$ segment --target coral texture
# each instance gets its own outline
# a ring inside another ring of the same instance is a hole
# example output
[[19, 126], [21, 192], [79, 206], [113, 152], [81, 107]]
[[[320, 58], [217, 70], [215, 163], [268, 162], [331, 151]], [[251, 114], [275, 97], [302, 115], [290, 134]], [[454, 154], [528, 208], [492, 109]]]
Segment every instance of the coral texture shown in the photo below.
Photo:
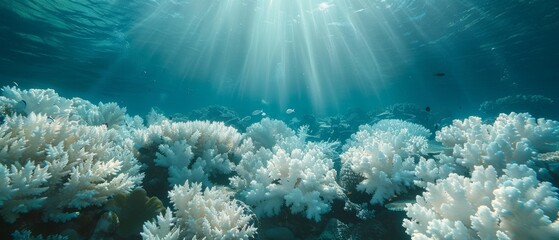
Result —
[[475, 166], [493, 166], [499, 173], [509, 163], [528, 164], [540, 153], [559, 150], [559, 122], [551, 120], [533, 118], [529, 113], [511, 113], [509, 114], [500, 114], [492, 125], [482, 123], [481, 118], [472, 116], [462, 121], [458, 120], [454, 120], [452, 125], [442, 128], [436, 135], [436, 140], [440, 142], [447, 147], [453, 148], [452, 156], [447, 156], [455, 159], [455, 163], [467, 169], [467, 171], [472, 171]]
[[308, 128], [301, 127], [298, 135], [286, 135], [282, 132], [276, 132], [276, 136], [271, 137], [277, 140], [274, 147], [270, 149], [263, 147], [255, 148], [251, 140], [245, 143], [242, 159], [236, 169], [238, 176], [231, 178], [232, 186], [238, 190], [241, 200], [254, 207], [255, 213], [260, 216], [274, 216], [279, 214], [283, 206], [288, 207], [292, 214], [302, 213], [306, 218], [316, 221], [320, 221], [322, 215], [330, 211], [332, 201], [343, 193], [336, 181], [336, 172], [333, 168], [333, 162], [331, 156], [332, 149], [335, 143], [321, 142], [317, 143], [304, 141]]
[[295, 136], [295, 132], [290, 128], [285, 123], [281, 121], [268, 118], [264, 118], [259, 122], [253, 124], [246, 129], [246, 136], [251, 139], [256, 148], [264, 147], [265, 148], [270, 149], [286, 138], [290, 138]]
[[424, 153], [427, 148], [427, 141], [426, 137], [430, 135], [429, 131], [420, 125], [398, 120], [384, 120], [372, 126], [368, 125], [360, 125], [360, 131], [354, 134], [344, 147], [346, 150], [341, 156], [342, 164], [350, 166], [351, 170], [364, 178], [357, 186], [357, 190], [365, 192], [372, 195], [370, 202], [372, 204], [381, 204], [387, 199], [397, 194], [407, 191], [407, 188], [412, 186], [415, 179], [415, 156], [421, 153]]
[[162, 120], [159, 124], [150, 125], [147, 129], [141, 129], [135, 132], [135, 140], [137, 148], [153, 146], [157, 147], [156, 159], [154, 159], [156, 165], [168, 168], [169, 175], [168, 180], [170, 186], [177, 184], [182, 184], [187, 180], [200, 182], [207, 186], [211, 186], [214, 184], [210, 178], [229, 173], [233, 170], [236, 153], [235, 152], [240, 143], [242, 136], [236, 129], [226, 126], [220, 122], [197, 121], [185, 122], [172, 122], [168, 120]]
[[408, 234], [414, 239], [559, 239], [559, 223], [558, 218], [559, 206], [558, 189], [554, 187], [548, 182], [541, 182], [537, 180], [535, 172], [525, 165], [510, 164], [503, 170], [505, 175], [499, 176], [495, 168], [490, 167], [476, 166], [470, 178], [452, 174], [434, 184], [429, 183], [423, 196], [417, 196], [417, 203], [407, 205], [406, 210], [409, 219], [405, 219], [403, 224]]
[[123, 138], [127, 135], [115, 129], [109, 129], [105, 126], [92, 126], [80, 125], [75, 121], [70, 121], [64, 118], [51, 118], [44, 115], [31, 112], [27, 116], [19, 115], [8, 116], [0, 126], [0, 187], [0, 213], [5, 221], [13, 222], [22, 214], [36, 209], [42, 211], [44, 220], [65, 221], [77, 216], [79, 209], [94, 205], [100, 206], [111, 196], [118, 193], [127, 193], [141, 182], [143, 176], [139, 171], [140, 167], [132, 152], [132, 142]]
[[222, 188], [207, 188], [203, 191], [201, 183], [189, 183], [187, 180], [184, 185], [176, 186], [168, 193], [175, 210], [174, 213], [168, 208], [165, 214], [160, 214], [155, 221], [149, 221], [144, 224], [144, 230], [141, 234], [144, 239], [249, 239], [255, 235], [257, 230], [251, 222], [253, 217], [247, 213], [247, 209], [238, 201], [232, 199], [232, 193]]
[[19, 114], [26, 115], [32, 113], [39, 114], [43, 114], [51, 118], [66, 118], [77, 121], [80, 124], [97, 126], [104, 125], [110, 128], [120, 128], [124, 123], [126, 116], [126, 108], [121, 108], [115, 103], [111, 103], [95, 105], [88, 101], [80, 98], [67, 99], [58, 95], [53, 89], [39, 89], [21, 90], [15, 87], [8, 87], [6, 86], [2, 88], [2, 96], [0, 96], [0, 105], [3, 109], [2, 112], [6, 115]]

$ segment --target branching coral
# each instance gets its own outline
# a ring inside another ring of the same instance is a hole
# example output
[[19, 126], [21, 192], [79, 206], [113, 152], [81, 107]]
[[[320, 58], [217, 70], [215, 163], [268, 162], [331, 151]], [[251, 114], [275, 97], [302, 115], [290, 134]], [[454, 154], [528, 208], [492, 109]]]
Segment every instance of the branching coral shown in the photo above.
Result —
[[121, 108], [115, 103], [111, 103], [95, 105], [86, 100], [79, 98], [67, 99], [58, 95], [53, 89], [39, 89], [21, 90], [15, 87], [8, 87], [6, 86], [2, 88], [2, 96], [0, 96], [0, 105], [3, 109], [3, 113], [6, 115], [20, 114], [25, 115], [32, 113], [39, 114], [43, 114], [51, 118], [66, 118], [77, 121], [79, 124], [96, 126], [105, 125], [109, 128], [119, 128], [124, 122], [126, 115], [126, 108]]
[[476, 166], [470, 178], [451, 173], [448, 178], [439, 181], [435, 184], [428, 183], [425, 194], [417, 197], [417, 203], [407, 205], [406, 209], [409, 219], [405, 219], [403, 224], [408, 234], [414, 239], [559, 239], [559, 222], [557, 214], [559, 210], [559, 201], [557, 189], [548, 182], [539, 182], [536, 177], [536, 173], [525, 165], [509, 164], [504, 170], [504, 175], [499, 177], [496, 169], [492, 167]]
[[147, 222], [144, 225], [144, 230], [141, 235], [145, 239], [249, 239], [256, 234], [256, 229], [251, 222], [254, 217], [247, 213], [247, 209], [237, 200], [232, 200], [232, 194], [228, 191], [222, 188], [207, 188], [202, 191], [202, 186], [199, 182], [190, 184], [187, 180], [184, 185], [176, 186], [169, 192], [169, 196], [176, 212], [172, 213], [169, 208], [165, 214], [160, 214], [155, 221]]
[[97, 105], [92, 104], [87, 101], [77, 98], [73, 98], [73, 106], [74, 110], [71, 115], [70, 118], [78, 121], [83, 124], [97, 126], [101, 125], [105, 125], [110, 128], [117, 128], [124, 124], [125, 119], [126, 115], [126, 108], [120, 108], [117, 104], [113, 102], [105, 104], [104, 103], [100, 103]]
[[39, 89], [21, 90], [16, 87], [12, 87], [4, 86], [2, 89], [2, 96], [0, 96], [0, 103], [4, 108], [11, 109], [9, 113], [21, 114], [26, 115], [32, 113], [42, 113], [54, 118], [59, 117], [68, 117], [72, 110], [72, 101], [59, 96], [53, 89]]
[[509, 114], [500, 114], [492, 125], [483, 124], [480, 117], [470, 117], [462, 121], [458, 120], [453, 120], [453, 125], [445, 127], [440, 131], [436, 133], [436, 140], [440, 142], [445, 146], [453, 148], [452, 156], [455, 160], [457, 164], [464, 167], [470, 171], [477, 165], [487, 166], [491, 165], [499, 171], [505, 167], [507, 163], [516, 163], [523, 164], [528, 163], [536, 157], [536, 154], [559, 149], [559, 122], [550, 120], [538, 119], [537, 120], [526, 113], [519, 114], [515, 113]]
[[288, 206], [293, 214], [302, 213], [309, 219], [320, 221], [321, 215], [330, 211], [330, 204], [342, 191], [335, 181], [336, 172], [333, 168], [333, 163], [322, 151], [318, 146], [311, 144], [304, 149], [296, 149], [290, 152], [287, 152], [281, 148], [276, 150], [271, 159], [267, 161], [265, 166], [258, 169], [255, 174], [254, 178], [250, 183], [248, 188], [241, 193], [246, 202], [250, 205], [255, 206], [255, 211], [258, 215], [273, 216], [278, 214], [282, 206]]
[[333, 162], [330, 154], [335, 143], [320, 142], [316, 143], [310, 142], [304, 143], [307, 129], [303, 127], [299, 132], [298, 136], [285, 137], [285, 135], [278, 137], [272, 136], [278, 140], [272, 149], [261, 147], [256, 149], [249, 138], [245, 143], [242, 159], [236, 169], [238, 176], [231, 178], [231, 183], [240, 193], [240, 198], [248, 204], [255, 207], [255, 213], [260, 216], [274, 216], [279, 214], [282, 207], [288, 207], [293, 214], [301, 213], [307, 218], [316, 221], [320, 221], [322, 215], [330, 211], [332, 201], [343, 194], [341, 189], [335, 180], [336, 172], [333, 168]]
[[295, 136], [295, 132], [290, 128], [282, 121], [267, 118], [263, 118], [260, 122], [253, 124], [247, 128], [246, 133], [247, 138], [251, 138], [256, 148], [264, 147], [270, 149], [283, 140]]
[[180, 225], [178, 227], [176, 223], [177, 219], [173, 214], [171, 209], [167, 208], [164, 214], [160, 213], [155, 220], [145, 222], [143, 226], [143, 230], [141, 233], [142, 238], [145, 240], [178, 240], [183, 230]]
[[236, 153], [235, 152], [240, 143], [242, 136], [236, 129], [226, 126], [222, 123], [218, 122], [197, 121], [187, 122], [172, 122], [168, 120], [164, 120], [158, 124], [151, 125], [146, 129], [141, 129], [136, 132], [136, 144], [138, 148], [145, 147], [155, 146], [158, 151], [154, 160], [156, 165], [169, 168], [169, 185], [179, 184], [183, 184], [185, 180], [200, 182], [207, 186], [212, 186], [213, 184], [209, 177], [214, 177], [219, 175], [228, 174], [233, 170]]
[[100, 205], [106, 201], [108, 197], [118, 193], [126, 193], [141, 182], [143, 175], [139, 173], [139, 166], [133, 155], [131, 142], [123, 138], [127, 135], [121, 133], [114, 129], [109, 130], [104, 126], [85, 126], [63, 118], [52, 119], [44, 115], [31, 113], [26, 116], [18, 115], [7, 117], [5, 121], [0, 127], [0, 170], [2, 182], [0, 204], [0, 213], [7, 222], [14, 222], [20, 215], [39, 208], [45, 220], [65, 221], [77, 216], [79, 209], [94, 205]]
[[383, 120], [377, 125], [364, 125], [360, 127], [360, 131], [353, 135], [352, 137], [344, 147], [347, 150], [341, 154], [342, 164], [350, 166], [351, 170], [364, 179], [357, 185], [357, 190], [365, 192], [372, 195], [370, 202], [373, 204], [382, 203], [387, 199], [395, 195], [406, 191], [406, 189], [412, 185], [415, 178], [414, 169], [414, 156], [424, 152], [427, 148], [427, 141], [426, 136], [430, 135], [429, 131], [420, 125], [398, 120]]

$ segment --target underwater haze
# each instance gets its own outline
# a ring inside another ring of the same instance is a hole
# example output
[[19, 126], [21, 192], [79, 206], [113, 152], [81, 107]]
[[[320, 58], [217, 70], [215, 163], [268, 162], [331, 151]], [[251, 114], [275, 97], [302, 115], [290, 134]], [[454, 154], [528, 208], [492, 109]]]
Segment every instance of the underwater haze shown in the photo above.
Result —
[[475, 110], [484, 101], [520, 94], [556, 97], [559, 62], [559, 4], [552, 0], [463, 0], [455, 1], [433, 0], [372, 0], [368, 1], [338, 0], [327, 1], [263, 0], [148, 0], [18, 1], [2, 0], [0, 6], [0, 80], [2, 86], [17, 84], [22, 88], [52, 88], [66, 97], [79, 96], [93, 102], [115, 101], [133, 114], [145, 114], [154, 106], [167, 113], [182, 113], [209, 105], [224, 105], [245, 114], [263, 108], [269, 113], [282, 114], [289, 108], [305, 114], [336, 115], [352, 108], [375, 109], [398, 103], [412, 103], [465, 116]]
[[129, 240], [222, 239], [300, 240], [350, 239], [559, 239], [559, 4], [559, 0], [0, 0], [0, 239], [108, 239]]

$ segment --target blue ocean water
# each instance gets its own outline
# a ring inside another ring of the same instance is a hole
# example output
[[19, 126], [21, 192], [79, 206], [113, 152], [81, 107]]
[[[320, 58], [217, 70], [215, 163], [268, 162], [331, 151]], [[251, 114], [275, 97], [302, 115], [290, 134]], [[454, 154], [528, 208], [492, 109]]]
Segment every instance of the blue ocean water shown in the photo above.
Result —
[[[221, 106], [236, 112], [239, 118], [251, 117], [250, 124], [268, 116], [288, 123], [300, 122], [311, 117], [331, 120], [356, 118], [354, 131], [359, 124], [382, 118], [387, 110], [394, 116], [422, 124], [433, 131], [455, 119], [462, 119], [472, 115], [493, 118], [500, 112], [530, 112], [533, 116], [558, 120], [559, 76], [559, 2], [552, 0], [458, 0], [454, 1], [434, 0], [329, 0], [78, 0], [58, 1], [36, 0], [22, 1], [0, 0], [0, 86], [16, 86], [22, 89], [51, 88], [65, 98], [79, 97], [94, 102], [114, 102], [127, 109], [127, 114], [144, 116], [153, 108], [168, 116], [188, 116], [195, 110], [212, 106]], [[342, 142], [355, 132], [343, 132], [336, 135]], [[334, 134], [320, 136], [326, 140]]]
[[1, 9], [0, 79], [3, 86], [16, 82], [21, 88], [53, 88], [66, 97], [78, 96], [96, 102], [116, 101], [134, 114], [143, 114], [156, 106], [167, 113], [184, 112], [211, 104], [224, 105], [245, 114], [264, 107], [277, 117], [291, 107], [301, 114], [337, 115], [356, 107], [368, 110], [408, 102], [458, 114], [475, 111], [483, 101], [519, 94], [557, 96], [555, 81], [558, 77], [558, 24], [559, 10], [556, 2], [547, 0], [503, 1], [448, 1], [432, 0], [324, 1], [323, 7], [318, 7], [322, 1], [265, 1], [247, 0], [213, 1], [192, 0], [188, 1], [92, 1], [54, 2], [46, 1], [2, 1]]

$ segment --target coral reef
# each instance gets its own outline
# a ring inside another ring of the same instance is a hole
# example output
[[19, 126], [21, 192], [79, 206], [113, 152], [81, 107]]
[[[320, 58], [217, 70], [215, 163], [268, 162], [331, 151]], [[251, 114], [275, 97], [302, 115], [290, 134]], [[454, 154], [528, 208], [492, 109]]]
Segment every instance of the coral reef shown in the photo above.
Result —
[[[263, 119], [258, 127], [253, 127], [259, 131], [247, 131], [247, 136], [253, 136], [260, 132], [273, 133], [265, 141], [259, 140], [267, 144], [258, 144], [263, 147], [257, 147], [250, 141], [244, 147], [245, 151], [236, 170], [238, 175], [231, 179], [232, 186], [239, 191], [240, 198], [248, 204], [254, 207], [255, 213], [259, 216], [274, 216], [279, 214], [283, 206], [288, 207], [292, 214], [302, 213], [309, 219], [320, 221], [322, 215], [330, 211], [332, 201], [344, 194], [336, 181], [336, 172], [333, 168], [333, 162], [330, 156], [336, 143], [318, 142], [305, 142], [308, 128], [300, 128], [298, 135], [293, 135], [293, 131], [287, 128], [278, 121]], [[269, 146], [271, 142], [276, 144], [271, 150], [263, 146]]]
[[281, 121], [268, 118], [264, 118], [259, 122], [253, 124], [246, 129], [245, 135], [252, 140], [255, 148], [263, 147], [269, 149], [271, 149], [281, 141], [287, 138], [295, 137], [295, 132], [290, 128], [285, 123]]
[[[213, 105], [191, 111], [188, 115], [188, 119], [192, 121], [197, 120], [201, 120], [222, 122], [228, 126], [236, 127], [234, 128], [239, 129], [244, 129], [248, 126], [250, 118], [246, 117], [240, 117], [238, 113], [231, 109], [223, 106]], [[173, 120], [177, 120], [175, 117]]]
[[104, 126], [92, 126], [80, 125], [75, 121], [70, 121], [64, 118], [52, 119], [44, 115], [31, 112], [27, 116], [19, 115], [8, 116], [0, 127], [0, 160], [1, 187], [0, 202], [0, 213], [5, 221], [13, 222], [23, 214], [33, 210], [42, 211], [44, 220], [66, 221], [76, 217], [80, 209], [90, 206], [101, 206], [109, 197], [119, 193], [126, 193], [141, 183], [143, 176], [139, 171], [140, 167], [132, 152], [132, 143], [124, 138], [126, 135], [114, 129], [108, 129]]
[[[0, 238], [33, 239], [131, 239], [141, 237], [145, 239], [278, 239], [278, 233], [288, 238], [313, 239], [335, 239], [402, 238], [406, 233], [415, 239], [559, 239], [559, 194], [556, 185], [559, 178], [559, 122], [543, 118], [537, 119], [526, 113], [501, 114], [491, 121], [474, 116], [454, 121], [431, 137], [431, 131], [417, 122], [433, 123], [434, 117], [429, 108], [423, 110], [413, 105], [396, 105], [375, 116], [358, 109], [343, 116], [318, 118], [308, 114], [293, 123], [297, 131], [282, 121], [265, 118], [245, 128], [232, 122], [247, 123], [228, 109], [212, 105], [191, 115], [219, 121], [215, 122], [170, 118], [153, 109], [145, 118], [126, 115], [126, 109], [114, 103], [93, 104], [81, 98], [66, 99], [50, 89], [21, 90], [15, 87], [3, 87], [0, 101]], [[389, 115], [411, 120], [386, 119]], [[347, 139], [345, 146], [332, 140]]]
[[115, 103], [111, 103], [95, 105], [88, 101], [80, 98], [67, 99], [58, 95], [53, 89], [39, 89], [21, 90], [15, 87], [8, 87], [6, 86], [2, 88], [2, 96], [0, 96], [0, 105], [3, 110], [4, 115], [20, 114], [25, 115], [32, 113], [38, 114], [40, 113], [45, 115], [52, 119], [57, 118], [65, 118], [76, 121], [82, 125], [88, 125], [97, 126], [104, 125], [110, 128], [118, 128], [123, 125], [126, 117], [126, 108], [121, 108]]
[[254, 216], [247, 214], [247, 209], [237, 200], [232, 200], [232, 193], [222, 188], [207, 188], [203, 191], [200, 183], [190, 183], [187, 180], [184, 184], [175, 186], [169, 193], [169, 197], [173, 203], [174, 213], [168, 208], [165, 214], [160, 214], [155, 221], [150, 221], [145, 223], [141, 234], [144, 239], [249, 239], [256, 235], [256, 229], [251, 222]]
[[479, 111], [484, 114], [490, 116], [495, 116], [501, 113], [514, 112], [529, 112], [534, 115], [540, 117], [556, 117], [555, 110], [556, 106], [551, 98], [541, 95], [511, 95], [513, 96], [508, 96], [491, 101], [486, 101], [479, 105]]
[[442, 143], [444, 146], [453, 148], [452, 155], [447, 157], [455, 158], [455, 164], [467, 169], [467, 171], [472, 171], [475, 166], [493, 166], [499, 173], [509, 163], [528, 164], [535, 159], [538, 153], [542, 153], [559, 150], [559, 122], [551, 120], [533, 118], [529, 113], [511, 113], [509, 114], [500, 114], [492, 125], [482, 123], [482, 119], [478, 117], [470, 117], [462, 121], [458, 120], [453, 121], [453, 125], [442, 128], [436, 135], [436, 140]]
[[548, 182], [541, 182], [537, 180], [535, 172], [525, 165], [509, 164], [503, 169], [504, 173], [501, 177], [493, 166], [476, 166], [472, 173], [470, 178], [452, 174], [434, 184], [429, 183], [424, 194], [417, 197], [417, 203], [407, 205], [406, 210], [409, 219], [405, 219], [403, 224], [408, 234], [414, 239], [559, 239], [559, 222], [558, 218], [559, 206], [558, 189], [554, 187]]
[[[387, 199], [406, 191], [406, 188], [411, 187], [415, 178], [414, 167], [415, 157], [419, 154], [424, 153], [427, 148], [427, 138], [430, 134], [429, 130], [417, 124], [399, 120], [383, 120], [374, 125], [364, 125], [360, 126], [360, 131], [354, 134], [344, 147], [345, 151], [341, 154], [342, 164], [350, 166], [351, 170], [364, 179], [357, 185], [356, 189], [372, 195], [370, 202], [372, 204], [381, 204]], [[355, 179], [351, 177], [348, 179]]]
[[156, 156], [153, 160], [157, 166], [168, 168], [168, 183], [171, 187], [176, 184], [183, 184], [185, 180], [201, 182], [206, 186], [213, 186], [212, 178], [216, 178], [222, 175], [228, 174], [233, 170], [235, 159], [235, 152], [241, 141], [241, 134], [234, 128], [226, 126], [220, 122], [197, 121], [187, 122], [174, 122], [167, 120], [162, 120], [160, 123], [151, 125], [145, 129], [140, 129], [135, 132], [135, 144], [138, 149], [157, 149]]

